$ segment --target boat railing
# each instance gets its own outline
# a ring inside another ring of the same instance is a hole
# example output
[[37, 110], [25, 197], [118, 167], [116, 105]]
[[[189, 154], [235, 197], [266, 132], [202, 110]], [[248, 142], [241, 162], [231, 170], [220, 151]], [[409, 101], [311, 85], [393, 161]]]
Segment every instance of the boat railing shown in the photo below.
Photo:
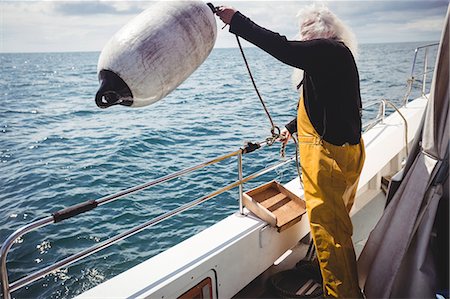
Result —
[[399, 114], [403, 121], [404, 126], [405, 146], [406, 154], [407, 156], [409, 152], [408, 147], [408, 142], [407, 138], [408, 134], [408, 124], [406, 119], [402, 113], [399, 109], [394, 103], [389, 100], [385, 99], [383, 99], [378, 102], [373, 102], [369, 104], [364, 106], [364, 110], [370, 107], [378, 105], [379, 107], [378, 113], [376, 117], [363, 125], [362, 128], [363, 132], [365, 132], [369, 130], [379, 123], [383, 123], [386, 116], [386, 106], [390, 106], [392, 108]]
[[[411, 93], [413, 85], [417, 78], [422, 77], [421, 95], [426, 97], [427, 91], [427, 75], [434, 71], [434, 65], [429, 66], [429, 53], [430, 49], [438, 47], [439, 43], [433, 43], [417, 47], [414, 52], [414, 56], [410, 75], [407, 81], [407, 91], [403, 99], [403, 105], [406, 106], [409, 101], [409, 97]], [[415, 72], [416, 68], [418, 55], [422, 50], [423, 54], [423, 67], [422, 72], [416, 74]]]
[[[234, 188], [239, 186], [239, 209], [241, 214], [244, 213], [242, 201], [243, 188], [243, 184], [260, 176], [276, 169], [290, 162], [295, 160], [295, 156], [291, 157], [255, 172], [243, 178], [243, 155], [273, 144], [273, 137], [258, 143], [248, 143], [242, 148], [236, 151], [215, 158], [211, 160], [140, 185], [132, 187], [108, 196], [94, 200], [90, 200], [58, 211], [53, 213], [49, 216], [33, 222], [20, 228], [11, 234], [4, 242], [0, 250], [0, 266], [3, 297], [5, 299], [11, 298], [11, 293], [63, 267], [85, 258], [135, 234], [141, 231], [202, 203], [216, 196]], [[169, 181], [183, 176], [203, 168], [231, 158], [237, 156], [238, 172], [238, 176], [236, 181], [209, 194], [190, 202], [119, 234], [89, 248], [58, 261], [51, 265], [27, 275], [13, 282], [9, 283], [7, 264], [7, 256], [9, 251], [19, 238], [30, 232], [51, 224], [57, 223], [76, 216], [94, 209], [99, 206], [107, 204], [131, 194]]]
[[[430, 49], [439, 45], [439, 43], [433, 43], [417, 47], [414, 51], [414, 55], [410, 75], [407, 80], [407, 90], [403, 98], [401, 105], [403, 107], [407, 106], [413, 88], [414, 82], [418, 81], [417, 78], [421, 77], [421, 96], [426, 97], [428, 92], [427, 89], [427, 75], [434, 72], [434, 65], [429, 66], [429, 55]], [[408, 126], [406, 120], [397, 107], [393, 102], [387, 99], [380, 99], [382, 100], [372, 102], [364, 105], [363, 110], [369, 110], [375, 106], [379, 106], [377, 114], [374, 118], [363, 124], [362, 129], [364, 133], [369, 130], [379, 123], [383, 123], [386, 116], [386, 107], [387, 105], [394, 109], [402, 118], [405, 125], [405, 136], [407, 136]], [[423, 68], [420, 73], [416, 73], [418, 61], [418, 54], [422, 51], [423, 53]], [[408, 145], [406, 141], [406, 151], [408, 154]]]
[[368, 109], [375, 106], [379, 106], [378, 111], [376, 116], [372, 119], [362, 125], [362, 131], [365, 132], [369, 130], [375, 126], [377, 124], [383, 121], [384, 121], [386, 110], [385, 108], [386, 106], [382, 100], [380, 101], [374, 101], [366, 105], [364, 105], [363, 110], [370, 110]]

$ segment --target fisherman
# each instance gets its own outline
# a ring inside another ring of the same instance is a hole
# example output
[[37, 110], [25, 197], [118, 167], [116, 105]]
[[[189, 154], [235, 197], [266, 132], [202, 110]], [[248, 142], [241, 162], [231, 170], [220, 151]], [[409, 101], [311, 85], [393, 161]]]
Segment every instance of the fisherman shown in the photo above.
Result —
[[353, 229], [349, 213], [353, 203], [365, 157], [364, 145], [361, 136], [361, 102], [358, 70], [355, 61], [356, 43], [350, 30], [326, 7], [310, 6], [300, 11], [300, 40], [289, 40], [284, 36], [261, 27], [232, 7], [220, 6], [216, 12], [223, 22], [230, 25], [229, 31], [243, 38], [269, 53], [280, 61], [304, 72], [303, 79], [299, 86], [300, 97], [296, 121], [290, 123], [284, 133], [286, 143], [290, 135], [297, 131], [306, 204], [313, 238], [323, 279], [324, 294], [326, 297], [361, 298], [362, 294], [358, 285], [356, 258], [352, 240]]

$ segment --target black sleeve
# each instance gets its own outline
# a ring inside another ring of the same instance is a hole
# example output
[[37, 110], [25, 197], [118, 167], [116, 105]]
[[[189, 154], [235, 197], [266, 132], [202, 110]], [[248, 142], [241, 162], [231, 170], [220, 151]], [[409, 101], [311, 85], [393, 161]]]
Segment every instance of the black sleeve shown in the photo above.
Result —
[[302, 41], [290, 41], [284, 36], [266, 29], [256, 24], [239, 12], [236, 12], [231, 21], [230, 28], [230, 32], [235, 34], [254, 44], [279, 60], [291, 66], [303, 69], [307, 71], [317, 68], [317, 63], [320, 62], [320, 56], [323, 51], [320, 40]]
[[291, 135], [297, 132], [297, 116], [296, 118], [292, 120], [292, 121], [285, 125], [286, 129], [288, 130]]

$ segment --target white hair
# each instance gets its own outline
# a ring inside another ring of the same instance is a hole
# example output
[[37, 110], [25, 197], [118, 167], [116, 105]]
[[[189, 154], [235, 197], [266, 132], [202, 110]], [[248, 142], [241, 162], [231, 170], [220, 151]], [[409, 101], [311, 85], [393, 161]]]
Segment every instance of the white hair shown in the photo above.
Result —
[[[303, 8], [298, 12], [297, 16], [299, 20], [299, 40], [303, 41], [322, 38], [329, 39], [333, 39], [344, 43], [350, 50], [355, 58], [357, 57], [357, 51], [358, 45], [355, 36], [351, 30], [332, 12], [324, 5], [312, 4]], [[292, 78], [296, 87], [303, 77], [303, 70], [295, 69]]]

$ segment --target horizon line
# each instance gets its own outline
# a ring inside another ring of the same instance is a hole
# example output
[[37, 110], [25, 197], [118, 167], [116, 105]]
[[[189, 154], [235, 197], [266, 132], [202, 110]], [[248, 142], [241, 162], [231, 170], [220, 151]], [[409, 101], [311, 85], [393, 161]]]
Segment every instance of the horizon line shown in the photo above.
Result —
[[[60, 51], [56, 50], [57, 51], [8, 51], [6, 52], [0, 51], [0, 54], [32, 54], [57, 53], [99, 53], [103, 50], [64, 50]], [[366, 42], [358, 44], [361, 46], [364, 45], [389, 44], [393, 44], [412, 43], [432, 43], [439, 42], [438, 40], [432, 41], [434, 40], [429, 40], [423, 41], [417, 40], [419, 41], [399, 41], [391, 42], [393, 41], [379, 42]], [[220, 49], [238, 49], [238, 47], [236, 46], [232, 46], [228, 47], [226, 46], [224, 47], [215, 47], [211, 50]], [[243, 45], [243, 48], [259, 48], [253, 45]]]

